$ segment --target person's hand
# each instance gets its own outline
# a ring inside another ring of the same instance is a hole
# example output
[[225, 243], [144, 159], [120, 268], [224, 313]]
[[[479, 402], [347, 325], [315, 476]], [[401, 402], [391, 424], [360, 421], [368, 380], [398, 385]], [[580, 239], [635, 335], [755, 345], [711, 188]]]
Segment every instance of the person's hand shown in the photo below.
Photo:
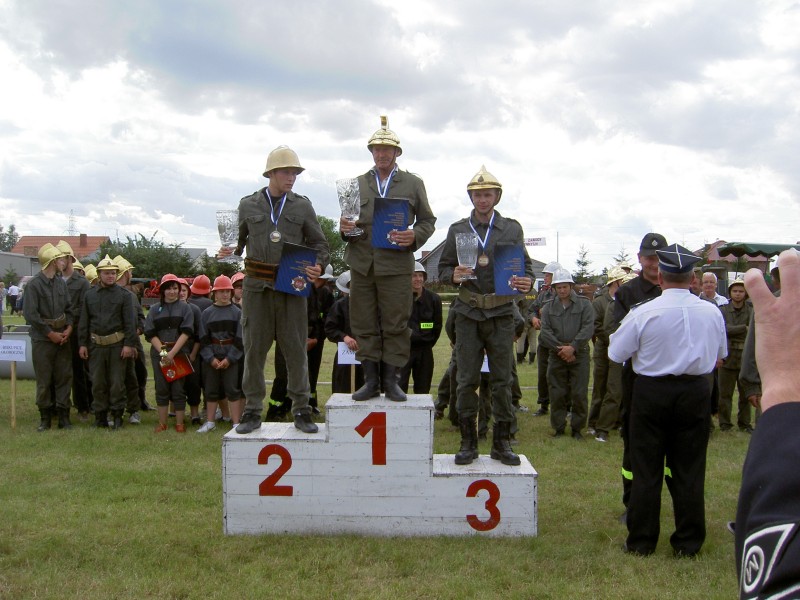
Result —
[[47, 335], [48, 339], [54, 344], [61, 345], [63, 341], [63, 337], [60, 332], [50, 331]]
[[532, 325], [534, 329], [539, 330], [541, 329], [541, 321], [540, 319], [536, 317], [532, 317], [531, 322]]
[[532, 287], [532, 283], [531, 278], [524, 276], [512, 276], [511, 284], [514, 288], [520, 292], [524, 293], [528, 293]]
[[307, 352], [311, 350], [317, 345], [318, 341], [317, 339], [313, 338], [307, 338], [307, 340], [306, 344], [307, 348], [306, 347]]
[[78, 352], [81, 359], [87, 360], [89, 356], [88, 352], [88, 348], [85, 346], [80, 346], [79, 348], [79, 352]]
[[800, 401], [800, 371], [797, 367], [800, 360], [800, 254], [793, 249], [782, 252], [779, 259], [781, 287], [781, 296], [777, 298], [771, 294], [759, 269], [750, 269], [745, 275], [745, 287], [752, 301], [755, 313], [756, 357], [762, 382], [761, 409], [765, 411], [777, 404]]
[[234, 251], [234, 247], [228, 247], [222, 246], [218, 251], [217, 260], [221, 260], [223, 258], [228, 257], [232, 255]]
[[323, 272], [322, 268], [318, 263], [313, 266], [308, 266], [305, 268], [305, 272], [308, 277], [312, 281], [316, 280]]
[[415, 238], [415, 234], [413, 229], [407, 229], [400, 231], [393, 231], [391, 235], [392, 241], [402, 247], [407, 247], [411, 246], [414, 242]]
[[340, 217], [339, 226], [340, 232], [346, 234], [351, 232], [356, 226], [356, 221], [347, 219], [344, 217]]
[[358, 345], [357, 340], [350, 336], [344, 336], [343, 340], [349, 349], [354, 351], [358, 350]]
[[761, 407], [761, 395], [759, 394], [754, 394], [747, 397], [748, 402], [755, 408], [758, 409]]
[[466, 277], [473, 274], [473, 268], [459, 265], [454, 268], [453, 277], [453, 283], [457, 285], [465, 281]]

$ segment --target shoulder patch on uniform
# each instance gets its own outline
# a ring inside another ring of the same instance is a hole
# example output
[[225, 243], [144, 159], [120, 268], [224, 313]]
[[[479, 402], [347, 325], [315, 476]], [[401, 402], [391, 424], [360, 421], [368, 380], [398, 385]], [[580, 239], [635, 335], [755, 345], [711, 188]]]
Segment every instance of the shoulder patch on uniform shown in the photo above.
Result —
[[741, 565], [740, 582], [742, 597], [756, 597], [758, 593], [768, 582], [773, 569], [780, 558], [789, 539], [798, 527], [798, 523], [787, 523], [778, 525], [774, 525], [763, 528], [749, 535], [746, 539], [743, 546], [743, 556]]

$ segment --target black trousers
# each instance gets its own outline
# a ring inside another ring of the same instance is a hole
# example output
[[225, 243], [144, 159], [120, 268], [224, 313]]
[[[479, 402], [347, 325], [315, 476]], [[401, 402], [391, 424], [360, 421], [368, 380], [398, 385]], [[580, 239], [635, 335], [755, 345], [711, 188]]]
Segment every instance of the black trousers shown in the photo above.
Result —
[[404, 392], [408, 392], [409, 381], [412, 376], [414, 381], [413, 390], [413, 394], [426, 394], [430, 393], [431, 386], [434, 367], [434, 360], [431, 346], [416, 346], [412, 345], [410, 349], [410, 355], [408, 363], [400, 370], [400, 375], [399, 386]]
[[670, 539], [673, 549], [684, 554], [694, 554], [700, 550], [706, 536], [704, 504], [704, 489], [706, 458], [710, 421], [710, 382], [705, 376], [676, 376], [650, 377], [638, 375], [634, 381], [629, 423], [630, 429], [629, 440], [631, 467], [633, 475], [627, 520], [628, 532], [627, 545], [630, 550], [646, 554], [654, 551], [659, 537], [661, 494], [665, 470], [670, 480], [669, 489], [673, 502], [675, 530]]

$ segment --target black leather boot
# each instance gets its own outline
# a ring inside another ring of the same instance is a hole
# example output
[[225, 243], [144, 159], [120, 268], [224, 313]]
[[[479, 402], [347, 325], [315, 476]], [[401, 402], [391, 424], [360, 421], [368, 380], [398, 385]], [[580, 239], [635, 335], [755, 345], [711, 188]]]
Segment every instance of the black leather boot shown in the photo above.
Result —
[[463, 418], [459, 419], [459, 424], [461, 435], [461, 445], [459, 451], [455, 456], [455, 464], [462, 465], [467, 465], [472, 463], [474, 459], [478, 458], [478, 444], [477, 423], [475, 417]]
[[40, 423], [36, 430], [39, 432], [43, 432], [47, 430], [51, 429], [51, 411], [48, 409], [40, 409]]
[[362, 401], [380, 396], [379, 364], [374, 361], [365, 361], [362, 364], [365, 381], [364, 385], [352, 394], [352, 399], [356, 401]]
[[102, 411], [100, 412], [95, 412], [95, 420], [94, 427], [99, 428], [108, 428], [108, 423], [107, 412]]
[[123, 424], [123, 411], [114, 411], [113, 414], [113, 423], [111, 427], [112, 430], [118, 430], [122, 428]]
[[72, 429], [72, 425], [70, 421], [69, 414], [69, 409], [58, 408], [58, 429]]
[[519, 456], [513, 452], [510, 442], [510, 422], [495, 422], [493, 430], [493, 443], [490, 455], [492, 459], [499, 460], [504, 464], [514, 466], [520, 465], [521, 461]]
[[403, 402], [407, 400], [407, 396], [399, 386], [398, 384], [399, 376], [399, 368], [384, 362], [381, 363], [382, 374], [382, 378], [384, 393], [387, 399], [396, 402]]

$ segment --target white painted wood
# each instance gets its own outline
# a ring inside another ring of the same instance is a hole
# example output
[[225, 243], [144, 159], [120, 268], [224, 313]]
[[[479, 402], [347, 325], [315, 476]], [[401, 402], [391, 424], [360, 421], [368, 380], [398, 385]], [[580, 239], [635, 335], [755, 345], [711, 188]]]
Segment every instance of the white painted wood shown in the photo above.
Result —
[[[441, 535], [530, 536], [537, 534], [537, 473], [524, 456], [520, 467], [509, 467], [482, 454], [471, 466], [455, 466], [453, 455], [432, 454], [433, 402], [428, 395], [409, 395], [407, 403], [394, 403], [382, 397], [364, 402], [354, 402], [349, 395], [336, 394], [326, 403], [326, 421], [316, 435], [303, 434], [287, 423], [266, 423], [252, 434], [240, 435], [232, 431], [223, 437], [223, 501], [225, 534], [291, 533], [337, 534], [342, 533], [389, 536]], [[274, 485], [291, 488], [291, 495], [272, 495], [276, 490], [267, 486], [267, 495], [260, 495], [260, 488], [269, 477], [279, 477]], [[264, 465], [257, 462], [264, 448], [272, 449]], [[385, 464], [373, 464], [385, 453]], [[379, 443], [385, 433], [385, 448]], [[470, 486], [478, 486], [470, 496]]]

